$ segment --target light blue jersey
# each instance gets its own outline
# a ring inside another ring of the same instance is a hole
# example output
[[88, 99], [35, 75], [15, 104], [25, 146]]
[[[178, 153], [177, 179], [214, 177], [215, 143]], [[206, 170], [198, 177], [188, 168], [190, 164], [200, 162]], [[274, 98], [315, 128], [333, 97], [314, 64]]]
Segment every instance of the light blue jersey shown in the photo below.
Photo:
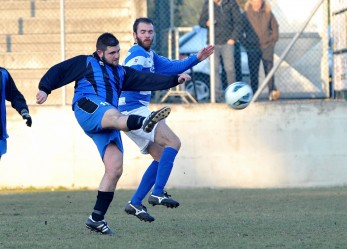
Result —
[[[131, 67], [137, 70], [150, 73], [156, 73], [168, 75], [176, 75], [184, 72], [199, 63], [196, 55], [192, 55], [183, 60], [171, 60], [167, 58], [157, 55], [153, 50], [147, 51], [142, 47], [136, 44], [131, 47], [125, 59], [124, 64], [126, 66]], [[148, 106], [150, 101], [151, 95], [151, 91], [122, 91], [119, 100], [119, 107], [118, 107], [121, 112], [133, 110], [144, 106]]]

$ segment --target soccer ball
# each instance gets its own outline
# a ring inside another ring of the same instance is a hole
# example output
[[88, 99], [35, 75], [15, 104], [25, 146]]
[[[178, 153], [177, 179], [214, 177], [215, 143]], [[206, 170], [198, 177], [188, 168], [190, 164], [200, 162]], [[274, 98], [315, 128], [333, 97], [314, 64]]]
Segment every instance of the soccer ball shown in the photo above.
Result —
[[233, 108], [238, 110], [246, 108], [252, 100], [253, 94], [252, 87], [251, 89], [250, 85], [244, 82], [236, 82], [231, 84], [226, 88], [225, 93], [225, 100], [228, 105]]

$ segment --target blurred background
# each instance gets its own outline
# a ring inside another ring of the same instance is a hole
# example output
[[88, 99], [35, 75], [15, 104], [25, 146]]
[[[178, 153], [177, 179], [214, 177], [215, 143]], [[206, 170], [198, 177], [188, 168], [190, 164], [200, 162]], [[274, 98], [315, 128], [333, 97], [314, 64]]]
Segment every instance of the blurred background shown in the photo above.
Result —
[[[255, 103], [240, 112], [223, 103], [214, 104], [211, 97], [210, 61], [206, 60], [189, 72], [194, 79], [181, 88], [153, 94], [153, 110], [169, 104], [173, 111], [167, 121], [183, 142], [168, 187], [273, 187], [320, 186], [346, 184], [347, 140], [343, 139], [346, 133], [347, 117], [345, 92], [347, 88], [346, 27], [347, 0], [268, 0], [279, 24], [279, 39], [275, 48], [275, 82], [282, 95], [279, 101], [268, 102], [266, 86]], [[113, 32], [121, 42], [121, 62], [133, 44], [132, 25], [136, 17], [147, 16], [154, 20], [156, 36], [153, 48], [159, 54], [175, 59], [184, 58], [207, 45], [207, 30], [198, 25], [204, 0], [2, 0], [0, 6], [0, 66], [7, 68], [27, 100], [33, 120], [33, 126], [29, 129], [15, 110], [9, 106], [7, 114], [9, 138], [8, 143], [8, 152], [0, 161], [0, 187], [43, 187], [47, 186], [96, 187], [103, 172], [102, 163], [90, 138], [85, 135], [77, 123], [71, 108], [74, 84], [55, 90], [44, 105], [35, 105], [35, 97], [39, 80], [50, 67], [63, 60], [82, 54], [92, 54], [95, 50], [95, 42], [102, 32]], [[125, 147], [124, 171], [119, 187], [132, 188], [136, 186], [150, 159], [140, 153], [135, 145], [123, 135]], [[238, 54], [242, 81], [249, 81], [248, 57], [245, 48], [240, 44]], [[185, 95], [175, 95], [180, 91], [191, 94], [199, 103], [189, 105], [184, 100]], [[259, 84], [264, 83], [264, 76], [260, 69]], [[243, 11], [244, 1], [238, 1], [240, 12]], [[222, 70], [219, 76], [225, 77]]]
[[[153, 48], [159, 54], [175, 59], [183, 58], [198, 51], [207, 44], [207, 30], [198, 26], [204, 0], [132, 0], [126, 1], [112, 0], [1, 0], [0, 45], [0, 65], [8, 69], [25, 96], [35, 94], [39, 80], [49, 67], [63, 60], [81, 54], [90, 54], [94, 51], [97, 37], [104, 32], [113, 32], [120, 41], [122, 59], [126, 55], [128, 48], [133, 44], [132, 31], [132, 24], [136, 17], [147, 16], [154, 20], [156, 36]], [[281, 92], [281, 99], [295, 100], [306, 99], [343, 98], [345, 87], [340, 76], [334, 84], [333, 71], [334, 71], [332, 34], [345, 38], [345, 13], [343, 9], [343, 1], [313, 0], [305, 1], [267, 0], [279, 24], [280, 37], [275, 49], [275, 63], [281, 63], [275, 74], [277, 87]], [[189, 92], [199, 102], [210, 102], [210, 67], [208, 59], [191, 70], [193, 80], [184, 86], [184, 90]], [[242, 44], [238, 44], [235, 67], [241, 69], [237, 79], [249, 82], [249, 74], [247, 54]], [[70, 104], [73, 93], [73, 83], [65, 88], [55, 91], [49, 99], [49, 104], [58, 105]], [[163, 99], [164, 91], [152, 93], [153, 102], [183, 102], [179, 96], [174, 96]], [[241, 13], [247, 0], [237, 0]], [[289, 45], [293, 45], [283, 60], [279, 60]], [[220, 71], [224, 86], [232, 82], [225, 82], [224, 72]], [[265, 76], [261, 68], [260, 73], [260, 85]], [[29, 99], [29, 104], [35, 105], [34, 99]], [[266, 95], [267, 87], [259, 99]], [[338, 54], [346, 47], [345, 43]]]

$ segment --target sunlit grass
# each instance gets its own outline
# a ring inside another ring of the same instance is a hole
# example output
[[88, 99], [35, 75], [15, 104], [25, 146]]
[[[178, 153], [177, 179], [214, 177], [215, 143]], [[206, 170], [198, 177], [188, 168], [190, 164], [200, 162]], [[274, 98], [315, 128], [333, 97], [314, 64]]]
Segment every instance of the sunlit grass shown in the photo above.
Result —
[[93, 207], [96, 196], [96, 191], [39, 190], [33, 189], [28, 191], [22, 190], [14, 192], [9, 190], [0, 192], [0, 248], [137, 248], [346, 248], [347, 244], [347, 187], [338, 187], [334, 188], [282, 189], [176, 189], [168, 191], [182, 203], [178, 209], [169, 209], [158, 206], [154, 207], [147, 205], [148, 211], [157, 219], [152, 223], [146, 223], [126, 214], [123, 209], [133, 191], [123, 190], [118, 191], [106, 217], [109, 224], [116, 233], [114, 237], [98, 235], [90, 232], [84, 227], [84, 223]]

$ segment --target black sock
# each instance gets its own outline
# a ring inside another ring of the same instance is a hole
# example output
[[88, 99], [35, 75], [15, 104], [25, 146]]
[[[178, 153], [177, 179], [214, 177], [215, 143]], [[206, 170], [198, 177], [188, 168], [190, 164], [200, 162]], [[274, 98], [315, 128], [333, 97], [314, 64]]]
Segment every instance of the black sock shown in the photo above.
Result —
[[106, 213], [110, 204], [112, 201], [114, 196], [114, 192], [106, 192], [98, 191], [98, 193], [96, 203], [94, 207], [94, 209], [92, 213], [92, 218], [94, 221], [98, 221], [103, 220]]
[[129, 115], [128, 118], [127, 122], [127, 126], [129, 130], [136, 130], [141, 128], [143, 123], [143, 120], [146, 118], [138, 115]]

